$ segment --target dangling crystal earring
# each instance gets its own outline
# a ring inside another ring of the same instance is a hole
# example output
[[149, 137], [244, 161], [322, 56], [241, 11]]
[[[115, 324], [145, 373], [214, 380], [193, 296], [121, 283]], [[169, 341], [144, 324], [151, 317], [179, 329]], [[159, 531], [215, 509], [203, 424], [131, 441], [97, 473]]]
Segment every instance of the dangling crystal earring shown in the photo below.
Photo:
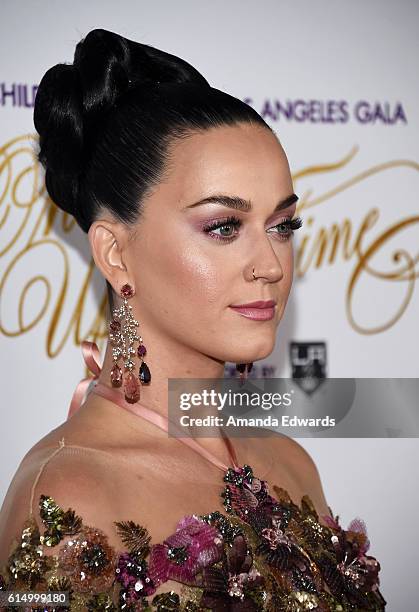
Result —
[[[113, 311], [111, 320], [109, 324], [109, 335], [110, 341], [113, 347], [112, 352], [114, 364], [111, 370], [110, 379], [113, 387], [121, 387], [123, 383], [126, 402], [135, 403], [140, 399], [140, 381], [144, 384], [149, 383], [151, 379], [150, 371], [143, 359], [146, 353], [146, 348], [142, 343], [142, 337], [137, 335], [136, 330], [139, 324], [132, 314], [132, 306], [126, 301], [134, 295], [134, 290], [129, 284], [125, 284], [121, 289], [120, 294], [124, 300], [122, 305]], [[135, 365], [131, 357], [136, 352], [133, 346], [136, 341], [140, 343], [137, 350], [137, 353], [141, 360], [138, 380], [133, 371]], [[117, 363], [121, 357], [124, 359], [124, 369], [129, 371], [124, 377], [123, 372]], [[120, 323], [123, 318], [125, 323]]]

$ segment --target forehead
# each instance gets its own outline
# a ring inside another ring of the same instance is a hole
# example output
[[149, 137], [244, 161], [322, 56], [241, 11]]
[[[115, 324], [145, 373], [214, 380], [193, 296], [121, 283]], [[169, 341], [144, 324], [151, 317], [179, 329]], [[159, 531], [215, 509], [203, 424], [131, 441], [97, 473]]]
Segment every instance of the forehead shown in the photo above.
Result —
[[264, 200], [269, 205], [292, 192], [292, 181], [286, 155], [278, 140], [270, 130], [262, 126], [247, 124], [218, 127], [203, 131], [195, 132], [187, 138], [174, 141], [169, 148], [169, 159], [164, 180], [158, 189], [159, 195], [170, 196], [172, 206], [174, 201], [187, 204], [216, 192], [230, 193], [256, 200]]

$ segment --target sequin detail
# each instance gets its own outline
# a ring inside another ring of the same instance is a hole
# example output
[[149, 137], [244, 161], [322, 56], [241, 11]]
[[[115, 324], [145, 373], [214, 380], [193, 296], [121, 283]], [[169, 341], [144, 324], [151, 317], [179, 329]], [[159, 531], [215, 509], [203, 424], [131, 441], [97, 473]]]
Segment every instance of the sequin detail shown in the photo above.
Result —
[[[93, 526], [85, 525], [73, 509], [64, 510], [48, 495], [40, 495], [39, 512], [45, 528], [42, 536], [33, 517], [25, 521], [20, 540], [11, 552], [4, 572], [0, 576], [0, 589], [68, 590], [70, 597], [69, 611], [166, 611], [299, 612], [313, 609], [317, 612], [382, 611], [386, 603], [379, 589], [379, 562], [367, 553], [370, 545], [365, 524], [360, 518], [354, 519], [346, 530], [341, 527], [338, 516], [319, 517], [309, 496], [305, 495], [298, 507], [283, 488], [273, 485], [272, 496], [268, 483], [254, 476], [251, 466], [245, 465], [237, 469], [229, 468], [225, 474], [221, 499], [226, 513], [217, 510], [205, 515], [190, 514], [180, 519], [174, 532], [161, 542], [153, 543], [146, 527], [133, 521], [115, 522], [115, 528], [126, 550], [116, 550], [109, 544], [107, 534]], [[182, 584], [180, 595], [170, 590], [156, 594], [157, 588], [171, 579]], [[52, 548], [59, 545], [57, 555], [43, 555], [44, 547]]]
[[115, 567], [118, 553], [108, 544], [107, 536], [100, 530], [92, 527], [83, 526], [78, 534], [67, 541], [58, 554], [58, 564], [65, 576], [69, 578], [73, 588], [82, 592], [106, 591], [112, 585], [115, 575]]

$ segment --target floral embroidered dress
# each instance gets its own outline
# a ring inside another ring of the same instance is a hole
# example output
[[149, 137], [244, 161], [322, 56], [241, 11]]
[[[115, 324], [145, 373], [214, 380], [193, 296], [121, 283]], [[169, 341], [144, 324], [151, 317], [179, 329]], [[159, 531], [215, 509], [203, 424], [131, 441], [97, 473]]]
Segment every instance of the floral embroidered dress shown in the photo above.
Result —
[[[310, 610], [321, 612], [341, 611], [384, 610], [386, 603], [379, 589], [379, 562], [367, 553], [370, 546], [362, 519], [354, 519], [345, 530], [340, 524], [338, 516], [319, 517], [309, 497], [305, 495], [298, 507], [283, 488], [259, 478], [248, 464], [239, 467], [232, 443], [225, 437], [232, 465], [226, 466], [193, 440], [180, 438], [223, 471], [220, 477], [220, 505], [210, 513], [202, 515], [192, 513], [180, 517], [175, 530], [162, 541], [153, 542], [141, 517], [132, 516], [131, 520], [113, 522], [122, 546], [117, 549], [109, 543], [107, 534], [85, 521], [77, 512], [77, 507], [63, 508], [45, 491], [37, 501], [40, 520], [36, 522], [32, 512], [23, 527], [20, 540], [14, 542], [6, 565], [0, 574], [0, 591], [68, 592], [68, 603], [47, 608], [33, 604], [25, 609], [37, 610], [106, 611], [211, 611], [222, 612], [285, 611], [296, 612]], [[163, 418], [140, 406], [141, 416], [168, 430]], [[173, 579], [182, 585], [179, 593], [160, 587]], [[99, 383], [92, 390], [110, 399], [109, 388]], [[69, 446], [62, 439], [54, 454]], [[10, 606], [6, 610], [23, 609]]]

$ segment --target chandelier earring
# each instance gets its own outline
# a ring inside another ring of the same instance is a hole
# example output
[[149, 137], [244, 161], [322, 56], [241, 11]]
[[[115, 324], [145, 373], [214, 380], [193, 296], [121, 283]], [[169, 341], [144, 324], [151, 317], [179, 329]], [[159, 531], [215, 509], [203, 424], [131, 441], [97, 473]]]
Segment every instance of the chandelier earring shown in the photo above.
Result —
[[[148, 384], [151, 380], [150, 370], [144, 360], [147, 351], [140, 336], [136, 330], [139, 324], [132, 314], [132, 306], [127, 302], [135, 293], [132, 286], [127, 283], [121, 289], [120, 294], [123, 299], [122, 305], [114, 310], [109, 325], [109, 338], [112, 345], [113, 366], [110, 375], [110, 380], [113, 387], [123, 387], [126, 401], [130, 403], [136, 403], [141, 397], [140, 384]], [[141, 361], [138, 376], [134, 372], [135, 364], [132, 357], [137, 354]], [[123, 360], [122, 369], [118, 364], [119, 360]], [[133, 347], [136, 342], [140, 343], [136, 349]]]

